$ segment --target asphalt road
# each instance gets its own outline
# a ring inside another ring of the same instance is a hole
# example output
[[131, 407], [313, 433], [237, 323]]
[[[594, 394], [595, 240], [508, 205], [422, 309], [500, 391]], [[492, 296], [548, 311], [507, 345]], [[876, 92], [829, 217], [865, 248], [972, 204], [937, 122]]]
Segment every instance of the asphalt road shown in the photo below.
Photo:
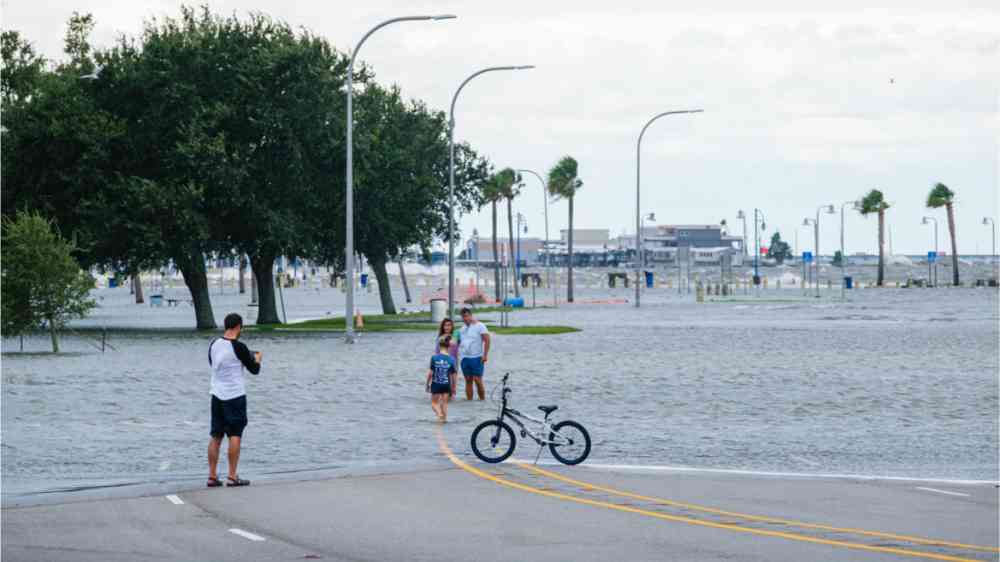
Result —
[[271, 560], [601, 560], [811, 560], [998, 560], [998, 489], [994, 484], [774, 476], [625, 468], [567, 467], [514, 462], [493, 466], [454, 456], [445, 446], [442, 459], [418, 470], [345, 476], [313, 481], [260, 482], [243, 489], [196, 489], [131, 498], [114, 498], [3, 509], [2, 557], [4, 561]]

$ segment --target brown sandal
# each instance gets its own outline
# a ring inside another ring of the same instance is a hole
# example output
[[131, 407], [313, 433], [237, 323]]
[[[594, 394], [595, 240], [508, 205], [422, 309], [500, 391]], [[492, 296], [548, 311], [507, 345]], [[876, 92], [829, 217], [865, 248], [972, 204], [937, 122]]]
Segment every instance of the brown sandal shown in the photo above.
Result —
[[207, 481], [207, 487], [219, 487], [223, 485], [221, 481], [216, 477], [210, 477]]
[[234, 487], [247, 486], [251, 485], [249, 480], [240, 479], [237, 475], [237, 477], [227, 477], [226, 487]]

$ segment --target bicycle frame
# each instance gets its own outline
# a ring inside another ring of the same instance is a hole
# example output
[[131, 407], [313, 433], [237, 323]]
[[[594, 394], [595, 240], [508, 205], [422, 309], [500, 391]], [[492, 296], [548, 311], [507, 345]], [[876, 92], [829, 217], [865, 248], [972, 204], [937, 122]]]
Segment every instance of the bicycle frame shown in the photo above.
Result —
[[[528, 415], [508, 406], [508, 393], [512, 391], [507, 387], [507, 379], [505, 375], [503, 382], [502, 398], [497, 418], [498, 423], [502, 423], [505, 417], [510, 419], [521, 429], [522, 437], [528, 436], [541, 446], [552, 444], [563, 445], [571, 445], [571, 441], [563, 437], [553, 430], [547, 415], [541, 419]], [[536, 434], [521, 420], [526, 420], [539, 426]], [[553, 435], [554, 439], [548, 439], [548, 435]], [[497, 438], [500, 430], [498, 424]]]

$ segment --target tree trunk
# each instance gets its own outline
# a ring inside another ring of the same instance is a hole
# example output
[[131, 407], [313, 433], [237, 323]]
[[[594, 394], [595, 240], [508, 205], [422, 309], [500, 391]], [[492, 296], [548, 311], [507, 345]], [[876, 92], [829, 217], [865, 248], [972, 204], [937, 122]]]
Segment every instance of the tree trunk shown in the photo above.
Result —
[[400, 254], [398, 263], [400, 276], [402, 285], [404, 292], [406, 303], [412, 303], [410, 292], [408, 288], [408, 285], [403, 262], [403, 256]]
[[959, 263], [957, 248], [955, 225], [953, 204], [949, 202], [946, 206], [949, 232], [951, 241], [952, 260], [953, 268], [953, 286], [960, 286]]
[[511, 260], [511, 270], [515, 297], [519, 297], [519, 281], [517, 277], [518, 266], [517, 261], [518, 257], [515, 251], [515, 245], [513, 225], [512, 198], [507, 198], [507, 210], [509, 242], [508, 241], [509, 253]]
[[492, 249], [494, 265], [495, 289], [495, 300], [498, 304], [501, 300], [500, 266], [499, 253], [499, 247], [497, 235], [497, 201], [492, 201]]
[[53, 351], [53, 353], [59, 353], [59, 343], [56, 323], [53, 317], [49, 316], [48, 320]]
[[185, 256], [181, 259], [175, 260], [182, 274], [185, 284], [188, 288], [192, 298], [192, 303], [195, 310], [197, 329], [215, 329], [216, 325], [210, 298], [204, 257], [199, 251], [192, 256]]
[[393, 315], [397, 314], [392, 295], [386, 264], [386, 257], [383, 255], [369, 256], [369, 262], [374, 273], [378, 286], [380, 300], [383, 314], [388, 315]]
[[258, 283], [256, 275], [251, 268], [251, 276], [250, 274], [251, 282], [251, 304], [258, 304], [259, 298]]
[[137, 273], [132, 276], [132, 284], [134, 288], [135, 300], [135, 304], [144, 304], [144, 297], [141, 279], [141, 275]]
[[250, 257], [250, 264], [257, 281], [258, 305], [258, 313], [257, 324], [279, 324], [280, 320], [277, 312], [273, 268], [276, 255], [259, 255]]
[[884, 228], [885, 210], [879, 210], [878, 215], [878, 236], [879, 254], [877, 278], [877, 286], [882, 287], [884, 280], [884, 271], [885, 267], [884, 258]]
[[574, 289], [573, 276], [573, 248], [574, 238], [573, 234], [574, 196], [570, 195], [568, 198], [569, 220], [568, 243], [568, 266], [567, 289], [567, 302], [574, 303], [573, 287]]
[[238, 282], [239, 294], [245, 294], [246, 290], [245, 282], [246, 264], [246, 255], [241, 253], [239, 260], [239, 277]]

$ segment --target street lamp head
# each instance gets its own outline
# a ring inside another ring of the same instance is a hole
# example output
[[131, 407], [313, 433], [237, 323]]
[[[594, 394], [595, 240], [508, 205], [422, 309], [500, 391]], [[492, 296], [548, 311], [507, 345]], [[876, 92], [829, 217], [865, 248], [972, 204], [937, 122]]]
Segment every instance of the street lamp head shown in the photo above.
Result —
[[738, 219], [745, 219], [746, 216], [743, 210], [738, 210], [736, 217]]
[[933, 219], [929, 218], [931, 217], [923, 216], [922, 219], [921, 224], [925, 225], [930, 224]]
[[651, 221], [655, 221], [655, 213], [651, 212], [645, 218], [646, 220]]
[[454, 19], [458, 17], [456, 15], [448, 14], [443, 14], [441, 15], [437, 15], [429, 16], [429, 18], [428, 19], [436, 21], [443, 20]]
[[511, 68], [514, 70], [524, 70], [537, 68], [533, 65], [522, 65], [520, 66], [515, 66]]
[[830, 204], [831, 205], [824, 205], [822, 209], [828, 214], [833, 214], [835, 213], [835, 209], [834, 205]]
[[802, 226], [808, 226], [814, 223], [815, 222], [814, 219], [809, 218], [805, 218], [803, 221]]
[[982, 220], [982, 224], [984, 225], [988, 225], [992, 223], [992, 219], [989, 217], [984, 217]]
[[478, 238], [479, 235], [478, 230], [479, 229], [475, 228], [473, 230], [473, 238]]

